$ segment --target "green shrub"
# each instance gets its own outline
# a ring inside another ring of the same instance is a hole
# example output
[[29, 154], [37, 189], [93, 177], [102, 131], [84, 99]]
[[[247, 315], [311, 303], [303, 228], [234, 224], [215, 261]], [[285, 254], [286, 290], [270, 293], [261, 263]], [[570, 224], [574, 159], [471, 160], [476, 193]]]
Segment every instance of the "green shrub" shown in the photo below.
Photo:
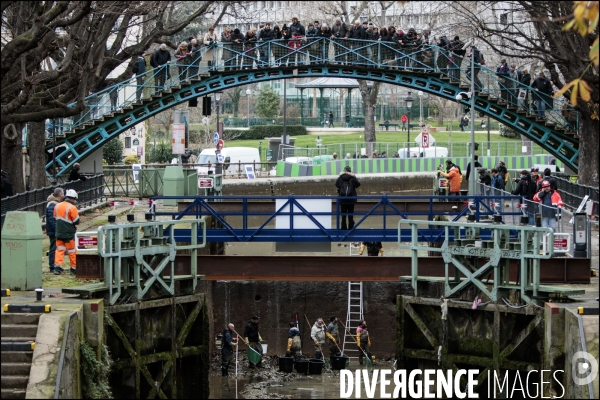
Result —
[[[249, 130], [244, 131], [238, 130], [226, 129], [222, 132], [225, 140], [261, 140], [267, 137], [281, 137], [284, 128], [280, 125], [256, 125], [250, 127]], [[306, 127], [301, 125], [292, 125], [286, 127], [286, 133], [291, 136], [307, 135]]]
[[128, 165], [137, 164], [139, 161], [138, 157], [136, 154], [132, 154], [128, 156], [123, 160], [124, 164]]

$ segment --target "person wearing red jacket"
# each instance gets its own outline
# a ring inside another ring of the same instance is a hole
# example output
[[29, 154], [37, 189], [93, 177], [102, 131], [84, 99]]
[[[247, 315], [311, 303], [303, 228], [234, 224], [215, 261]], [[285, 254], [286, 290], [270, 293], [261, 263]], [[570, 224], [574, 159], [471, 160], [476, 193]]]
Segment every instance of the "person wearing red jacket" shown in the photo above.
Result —
[[401, 120], [402, 126], [402, 130], [406, 130], [406, 125], [408, 121], [408, 117], [406, 115], [402, 115]]
[[534, 195], [533, 201], [542, 204], [542, 210], [541, 214], [542, 220], [542, 227], [549, 227], [554, 231], [556, 228], [556, 224], [558, 208], [562, 208], [564, 204], [560, 195], [557, 191], [552, 189], [549, 181], [544, 180], [541, 185], [542, 187], [540, 191]]

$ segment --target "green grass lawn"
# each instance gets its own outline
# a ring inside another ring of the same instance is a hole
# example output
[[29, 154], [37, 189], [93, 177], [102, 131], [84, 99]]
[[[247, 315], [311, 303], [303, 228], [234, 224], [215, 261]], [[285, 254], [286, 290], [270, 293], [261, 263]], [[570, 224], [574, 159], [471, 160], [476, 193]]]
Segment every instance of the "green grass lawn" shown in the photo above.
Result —
[[[346, 143], [364, 143], [364, 133], [355, 133], [343, 135], [319, 135], [322, 141], [322, 145]], [[431, 135], [439, 142], [459, 142], [466, 143], [470, 141], [470, 132], [436, 132]], [[384, 132], [377, 132], [376, 137], [378, 143], [405, 143], [407, 136], [407, 132], [403, 131], [388, 131]], [[316, 136], [312, 135], [302, 135], [296, 137], [295, 145], [299, 147], [316, 147]], [[235, 140], [224, 143], [228, 147], [259, 147], [259, 140]], [[491, 134], [491, 141], [496, 142], [502, 142], [519, 143], [521, 139], [503, 137], [497, 134]], [[487, 142], [487, 133], [475, 133], [475, 141], [482, 144]], [[413, 140], [417, 133], [411, 131], [410, 135]], [[266, 145], [266, 141], [262, 140], [264, 148]]]
[[[322, 154], [331, 154], [335, 152], [343, 158], [346, 153], [353, 154], [355, 150], [364, 147], [364, 132], [359, 132], [345, 135], [320, 135], [322, 142]], [[470, 132], [457, 132], [436, 132], [432, 134], [438, 147], [448, 147], [450, 157], [460, 157], [467, 156], [468, 150], [467, 144], [470, 140]], [[490, 156], [521, 156], [521, 138], [506, 138], [496, 133], [491, 135]], [[398, 148], [403, 148], [408, 133], [401, 131], [388, 131], [382, 132], [378, 131], [376, 135], [377, 143], [376, 147], [380, 153], [385, 150], [391, 157]], [[266, 161], [266, 151], [269, 143], [262, 139], [262, 146], [259, 146], [259, 140], [235, 140], [224, 143], [226, 147], [252, 147], [261, 149], [261, 159]], [[296, 137], [295, 146], [308, 149], [316, 149], [316, 135], [302, 135]], [[475, 133], [475, 140], [479, 145], [478, 154], [487, 155], [487, 132]], [[548, 153], [535, 144], [532, 154], [545, 154]], [[411, 140], [418, 134], [411, 131]], [[316, 155], [307, 150], [307, 156]], [[418, 147], [415, 142], [411, 147]]]

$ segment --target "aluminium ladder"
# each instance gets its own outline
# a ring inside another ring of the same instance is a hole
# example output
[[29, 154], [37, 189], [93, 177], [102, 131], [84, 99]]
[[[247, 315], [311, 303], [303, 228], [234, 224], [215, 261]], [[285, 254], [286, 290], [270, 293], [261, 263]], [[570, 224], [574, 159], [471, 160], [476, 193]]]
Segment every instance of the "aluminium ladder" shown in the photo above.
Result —
[[348, 282], [348, 307], [346, 321], [345, 325], [348, 329], [344, 331], [344, 339], [342, 349], [342, 353], [351, 358], [358, 358], [358, 349], [355, 340], [355, 336], [353, 336], [347, 331], [355, 332], [359, 322], [363, 319], [363, 282]]

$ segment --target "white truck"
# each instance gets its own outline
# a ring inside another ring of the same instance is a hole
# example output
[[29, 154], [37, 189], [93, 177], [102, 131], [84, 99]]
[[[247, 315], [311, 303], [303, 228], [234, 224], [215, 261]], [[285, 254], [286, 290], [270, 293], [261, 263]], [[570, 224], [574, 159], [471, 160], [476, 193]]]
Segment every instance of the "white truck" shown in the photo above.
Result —
[[[252, 165], [256, 163], [256, 168], [260, 168], [260, 156], [257, 148], [245, 147], [229, 147], [221, 150], [220, 154], [223, 165], [223, 175], [237, 175], [238, 167], [245, 175], [244, 165]], [[203, 149], [197, 158], [196, 163], [199, 164], [208, 164], [206, 165], [198, 166], [197, 169], [199, 175], [207, 175], [209, 171], [215, 171], [215, 166], [219, 161], [217, 157], [215, 149]]]

